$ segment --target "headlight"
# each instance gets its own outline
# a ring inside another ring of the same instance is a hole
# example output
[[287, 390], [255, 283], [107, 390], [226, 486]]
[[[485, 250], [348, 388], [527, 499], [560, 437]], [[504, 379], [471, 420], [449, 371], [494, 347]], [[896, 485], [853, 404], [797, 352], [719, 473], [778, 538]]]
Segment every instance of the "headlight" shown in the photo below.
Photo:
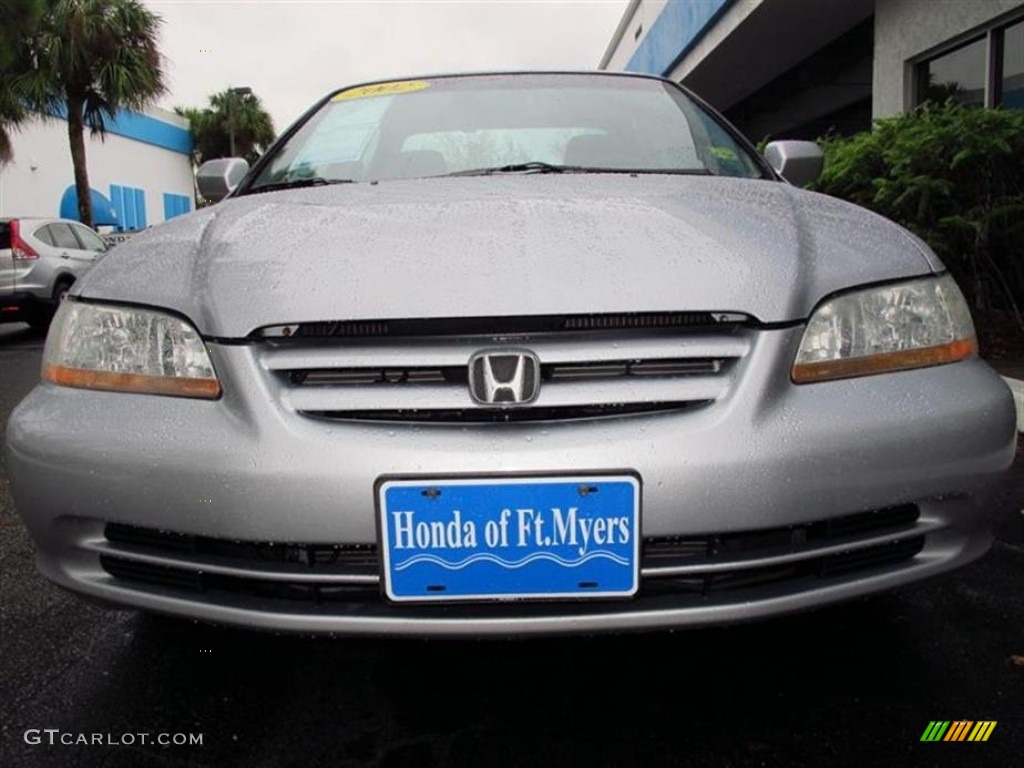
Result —
[[192, 326], [175, 316], [150, 310], [91, 304], [68, 300], [61, 304], [50, 327], [43, 358], [42, 378], [51, 383], [70, 387], [211, 399], [220, 396], [221, 389], [204, 343]]
[[820, 305], [809, 320], [791, 374], [792, 380], [798, 384], [852, 377], [951, 363], [973, 356], [977, 350], [974, 329], [966, 302], [955, 282], [948, 274], [862, 290], [839, 296]]

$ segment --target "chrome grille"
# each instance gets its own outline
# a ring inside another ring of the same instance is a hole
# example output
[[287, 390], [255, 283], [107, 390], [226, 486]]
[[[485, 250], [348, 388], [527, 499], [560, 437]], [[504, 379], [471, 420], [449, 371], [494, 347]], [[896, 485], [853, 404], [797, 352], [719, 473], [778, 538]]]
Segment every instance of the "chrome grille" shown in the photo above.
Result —
[[[257, 346], [260, 365], [281, 385], [277, 388], [284, 408], [316, 418], [426, 422], [542, 421], [628, 415], [656, 411], [692, 409], [722, 398], [732, 385], [738, 364], [751, 348], [755, 332], [734, 323], [677, 328], [564, 330], [569, 318], [558, 332], [463, 334], [458, 332], [437, 336], [312, 338], [295, 335], [266, 339]], [[474, 402], [469, 393], [468, 362], [480, 350], [500, 350], [504, 348], [530, 350], [540, 362], [541, 383], [538, 397], [528, 405], [498, 407]], [[612, 325], [622, 320], [610, 317], [606, 322]], [[601, 318], [588, 318], [597, 326]]]

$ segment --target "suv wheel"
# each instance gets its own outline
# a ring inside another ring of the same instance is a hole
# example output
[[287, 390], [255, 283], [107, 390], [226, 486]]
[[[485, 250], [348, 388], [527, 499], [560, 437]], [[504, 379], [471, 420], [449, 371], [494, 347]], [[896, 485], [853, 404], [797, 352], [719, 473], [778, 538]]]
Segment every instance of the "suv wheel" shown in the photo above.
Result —
[[64, 299], [73, 284], [73, 280], [62, 280], [56, 284], [52, 296], [56, 309]]

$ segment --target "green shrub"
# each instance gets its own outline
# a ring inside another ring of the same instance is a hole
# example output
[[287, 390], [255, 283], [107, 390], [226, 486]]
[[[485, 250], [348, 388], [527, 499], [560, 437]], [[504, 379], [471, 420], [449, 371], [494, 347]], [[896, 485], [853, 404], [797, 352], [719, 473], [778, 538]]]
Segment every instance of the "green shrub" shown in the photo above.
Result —
[[1021, 309], [1024, 304], [1024, 112], [967, 108], [950, 101], [940, 105], [928, 104], [908, 114], [875, 121], [874, 130], [846, 138], [829, 136], [820, 140], [826, 156], [825, 171], [814, 189], [857, 203], [896, 221], [928, 242], [961, 285], [978, 318], [1007, 317], [1024, 332]]

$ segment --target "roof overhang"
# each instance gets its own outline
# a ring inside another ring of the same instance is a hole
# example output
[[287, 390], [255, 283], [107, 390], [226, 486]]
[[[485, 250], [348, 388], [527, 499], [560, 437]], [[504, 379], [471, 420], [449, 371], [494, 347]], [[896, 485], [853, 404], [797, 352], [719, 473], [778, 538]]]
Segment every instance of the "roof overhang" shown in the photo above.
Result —
[[812, 2], [795, 2], [791, 0], [762, 0], [756, 3], [740, 2], [731, 4], [666, 72], [659, 73], [685, 84], [721, 110], [727, 109], [784, 73], [873, 14], [875, 0], [816, 0]]

